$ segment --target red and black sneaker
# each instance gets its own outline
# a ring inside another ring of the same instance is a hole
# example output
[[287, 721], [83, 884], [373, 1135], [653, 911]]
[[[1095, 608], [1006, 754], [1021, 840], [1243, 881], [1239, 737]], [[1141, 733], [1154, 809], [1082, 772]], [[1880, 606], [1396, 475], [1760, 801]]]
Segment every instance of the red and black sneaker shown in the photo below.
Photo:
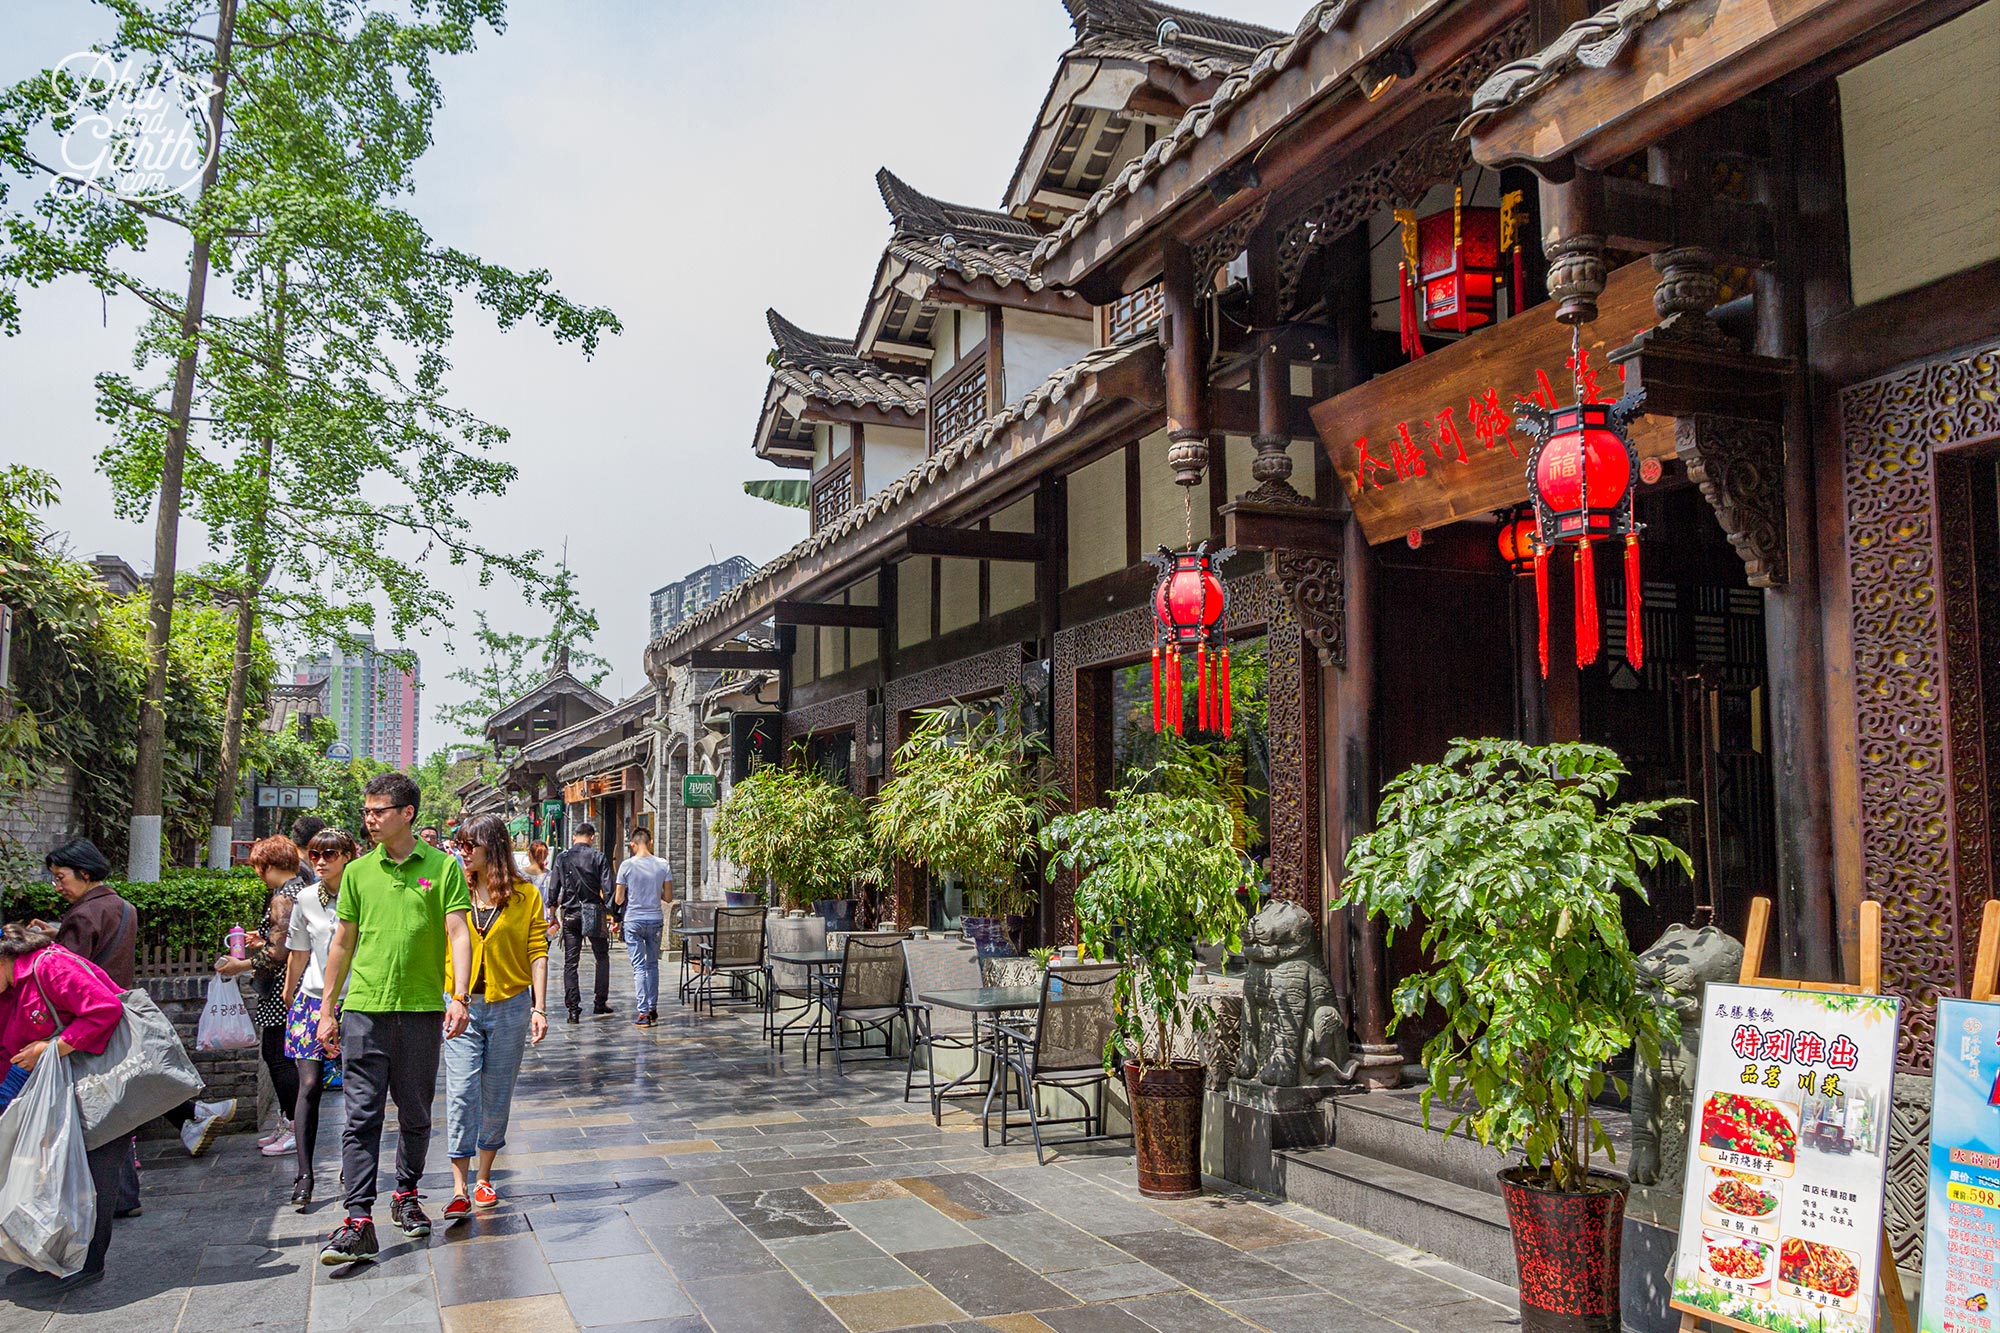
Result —
[[392, 1195], [391, 1221], [408, 1237], [421, 1238], [429, 1236], [432, 1229], [431, 1221], [420, 1205], [418, 1191], [411, 1190], [407, 1192], [397, 1192]]
[[322, 1248], [319, 1262], [328, 1266], [375, 1260], [379, 1252], [375, 1229], [371, 1217], [346, 1218]]
[[462, 1194], [455, 1194], [443, 1211], [442, 1218], [447, 1224], [458, 1222], [470, 1216], [472, 1204], [469, 1198]]

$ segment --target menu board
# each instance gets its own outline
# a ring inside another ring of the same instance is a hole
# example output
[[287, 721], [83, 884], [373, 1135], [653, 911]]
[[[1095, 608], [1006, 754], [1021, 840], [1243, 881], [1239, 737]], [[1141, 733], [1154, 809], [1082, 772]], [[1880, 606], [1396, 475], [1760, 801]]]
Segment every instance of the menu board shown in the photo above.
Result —
[[1928, 1333], [2000, 1333], [2000, 1004], [1941, 998], [1939, 1003], [1934, 1075], [1922, 1328]]
[[1877, 1316], [1885, 1180], [1899, 1008], [1895, 998], [1711, 983], [1706, 990], [1672, 1304], [1721, 1324], [1780, 1333], [1872, 1333]]

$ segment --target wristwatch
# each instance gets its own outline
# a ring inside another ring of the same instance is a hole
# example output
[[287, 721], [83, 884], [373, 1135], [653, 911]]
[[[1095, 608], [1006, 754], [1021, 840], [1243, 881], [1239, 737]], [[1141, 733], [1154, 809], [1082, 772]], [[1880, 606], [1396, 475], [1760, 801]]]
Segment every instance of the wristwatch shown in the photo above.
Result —
[[463, 1005], [469, 1005], [469, 994], [462, 994], [454, 993], [448, 998]]

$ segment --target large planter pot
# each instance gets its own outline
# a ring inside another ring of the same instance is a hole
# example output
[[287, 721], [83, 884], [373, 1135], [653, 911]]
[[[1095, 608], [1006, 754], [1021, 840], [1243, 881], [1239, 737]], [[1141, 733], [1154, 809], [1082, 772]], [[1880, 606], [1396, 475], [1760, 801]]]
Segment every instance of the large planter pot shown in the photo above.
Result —
[[853, 931], [857, 899], [827, 899], [815, 902], [814, 911], [826, 922], [828, 931], [844, 931], [849, 932]]
[[1516, 1252], [1523, 1333], [1620, 1333], [1620, 1265], [1623, 1217], [1628, 1186], [1622, 1179], [1593, 1173], [1588, 1191], [1568, 1193], [1547, 1188], [1539, 1176], [1519, 1167], [1499, 1173]]
[[734, 907], [762, 905], [762, 895], [754, 891], [743, 891], [725, 890], [724, 895], [725, 905]]
[[1147, 1197], [1171, 1200], [1201, 1195], [1200, 1165], [1201, 1131], [1205, 1071], [1200, 1062], [1177, 1060], [1168, 1065], [1142, 1068], [1128, 1060], [1123, 1071], [1130, 1099], [1140, 1193]]
[[979, 958], [1017, 956], [1017, 951], [1009, 934], [1008, 917], [964, 915], [961, 919], [963, 929], [967, 937], [974, 942]]

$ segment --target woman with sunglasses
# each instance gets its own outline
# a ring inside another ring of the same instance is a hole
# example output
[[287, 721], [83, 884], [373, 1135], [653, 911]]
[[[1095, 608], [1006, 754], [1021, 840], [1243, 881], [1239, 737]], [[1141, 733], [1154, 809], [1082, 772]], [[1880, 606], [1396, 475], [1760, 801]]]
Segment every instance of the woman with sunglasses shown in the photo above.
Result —
[[337, 924], [337, 903], [343, 872], [360, 851], [357, 841], [342, 829], [324, 828], [310, 838], [306, 855], [318, 877], [317, 884], [302, 891], [292, 913], [286, 943], [290, 953], [284, 991], [287, 1017], [283, 1053], [295, 1061], [299, 1088], [294, 1123], [297, 1170], [291, 1201], [302, 1213], [312, 1202], [314, 1179], [313, 1161], [324, 1082], [324, 1061], [331, 1057], [317, 1038], [327, 958]]

